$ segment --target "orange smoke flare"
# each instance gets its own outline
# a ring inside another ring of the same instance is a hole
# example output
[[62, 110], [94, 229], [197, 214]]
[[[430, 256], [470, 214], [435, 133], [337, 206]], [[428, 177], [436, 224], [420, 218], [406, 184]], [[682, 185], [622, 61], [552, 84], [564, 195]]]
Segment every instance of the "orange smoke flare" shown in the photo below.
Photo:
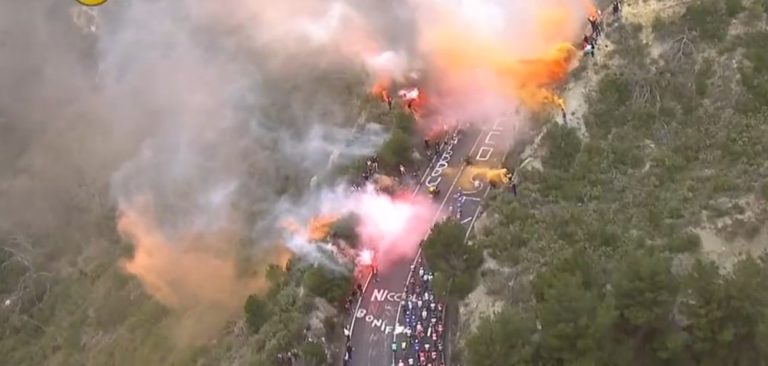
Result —
[[291, 219], [283, 220], [282, 227], [291, 232], [302, 235], [309, 241], [321, 241], [327, 239], [330, 234], [334, 224], [339, 220], [340, 215], [335, 214], [324, 214], [322, 215], [318, 215], [310, 219], [305, 229], [303, 228], [297, 223]]
[[[122, 203], [117, 226], [118, 232], [132, 243], [134, 249], [132, 257], [121, 261], [122, 268], [139, 279], [148, 293], [169, 307], [185, 309], [204, 308], [209, 309], [221, 316], [233, 315], [242, 308], [242, 303], [249, 294], [266, 290], [267, 284], [262, 276], [241, 276], [238, 271], [236, 245], [241, 236], [237, 225], [223, 226], [216, 229], [202, 232], [192, 230], [179, 233], [172, 239], [164, 233], [156, 223], [151, 203], [145, 199], [126, 205]], [[265, 266], [269, 263], [285, 264], [289, 257], [284, 249], [277, 248], [263, 256], [264, 261], [256, 266]]]
[[584, 15], [595, 8], [589, 0], [575, 3], [571, 0], [547, 0], [525, 9], [531, 12], [524, 20], [520, 14], [519, 25], [511, 25], [489, 31], [481, 26], [473, 26], [458, 10], [442, 9], [433, 17], [439, 20], [427, 27], [420, 29], [419, 47], [428, 55], [432, 71], [441, 78], [439, 88], [435, 95], [441, 97], [445, 94], [450, 103], [465, 101], [481, 106], [487, 99], [491, 104], [494, 97], [519, 101], [526, 107], [536, 109], [548, 106], [565, 107], [563, 99], [553, 93], [553, 89], [563, 82], [579, 56], [579, 51], [571, 44], [583, 30], [585, 25]]
[[497, 185], [505, 185], [509, 183], [508, 170], [504, 168], [495, 169], [494, 168], [473, 165], [465, 168], [458, 180], [459, 186], [466, 190], [470, 190], [475, 188], [475, 181]]
[[314, 241], [318, 241], [326, 239], [330, 234], [334, 224], [340, 217], [337, 215], [327, 214], [325, 215], [320, 215], [312, 218], [308, 224], [307, 235], [310, 240]]
[[371, 94], [378, 99], [390, 106], [393, 101], [388, 91], [388, 83], [378, 82], [374, 84], [371, 90]]
[[380, 97], [384, 100], [386, 101], [385, 97], [387, 93], [387, 83], [383, 82], [376, 82], [371, 89], [371, 94], [375, 96]]
[[[576, 58], [578, 51], [571, 45], [567, 43], [556, 44], [550, 51], [536, 58], [522, 60], [515, 57], [502, 45], [487, 42], [484, 44], [478, 43], [474, 52], [446, 47], [440, 53], [443, 57], [435, 61], [443, 72], [468, 74], [478, 67], [491, 72], [495, 75], [495, 88], [501, 93], [518, 98], [529, 107], [539, 107], [556, 99], [546, 89], [565, 79], [572, 63]], [[436, 41], [448, 43], [448, 38], [463, 37], [459, 35], [442, 34], [444, 38]], [[468, 40], [460, 43], [472, 43]]]
[[583, 5], [587, 12], [588, 17], [597, 17], [598, 15], [598, 10], [592, 2], [588, 0], [582, 0]]

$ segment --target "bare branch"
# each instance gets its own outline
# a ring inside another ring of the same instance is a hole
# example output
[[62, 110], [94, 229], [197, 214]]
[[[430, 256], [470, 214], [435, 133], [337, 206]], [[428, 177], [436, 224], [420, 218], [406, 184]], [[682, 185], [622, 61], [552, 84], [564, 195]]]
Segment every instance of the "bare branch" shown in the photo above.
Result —
[[672, 55], [673, 63], [678, 64], [682, 62], [687, 59], [691, 59], [697, 52], [696, 48], [692, 41], [691, 41], [689, 37], [690, 33], [687, 27], [682, 35], [672, 40], [670, 44], [669, 52], [673, 53]]
[[33, 269], [31, 262], [25, 255], [14, 249], [6, 246], [2, 246], [0, 249], [2, 249], [12, 254], [13, 255], [12, 259], [15, 259], [23, 263], [27, 267], [31, 270]]

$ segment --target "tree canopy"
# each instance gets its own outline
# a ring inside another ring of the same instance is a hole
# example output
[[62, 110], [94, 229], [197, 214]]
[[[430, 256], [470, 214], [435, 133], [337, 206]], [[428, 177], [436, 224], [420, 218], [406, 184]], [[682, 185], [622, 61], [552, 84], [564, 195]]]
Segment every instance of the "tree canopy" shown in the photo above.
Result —
[[[536, 301], [533, 305], [517, 309], [508, 306], [493, 317], [484, 319], [466, 342], [467, 356], [471, 365], [553, 365], [665, 365], [759, 365], [768, 362], [768, 353], [764, 346], [768, 340], [768, 288], [764, 285], [768, 277], [768, 266], [765, 258], [746, 258], [736, 263], [731, 272], [723, 272], [711, 262], [697, 261], [688, 274], [678, 276], [671, 271], [670, 257], [656, 253], [646, 253], [646, 255], [634, 254], [622, 261], [610, 277], [604, 277], [594, 264], [574, 257], [580, 254], [573, 254], [539, 274], [534, 281]], [[589, 274], [597, 274], [597, 282], [588, 279]]]
[[254, 294], [249, 296], [245, 302], [244, 309], [247, 324], [252, 332], [258, 332], [270, 317], [270, 309], [268, 303], [263, 299]]
[[332, 304], [339, 304], [345, 297], [352, 288], [352, 278], [350, 274], [337, 271], [320, 266], [312, 266], [304, 273], [303, 280], [303, 285], [308, 291], [314, 295], [325, 299]]
[[446, 220], [435, 225], [430, 234], [423, 244], [423, 252], [428, 264], [435, 274], [435, 286], [438, 293], [457, 299], [464, 299], [474, 288], [476, 273], [483, 260], [482, 252], [478, 247], [469, 245], [463, 241], [466, 231], [465, 227], [455, 220]]

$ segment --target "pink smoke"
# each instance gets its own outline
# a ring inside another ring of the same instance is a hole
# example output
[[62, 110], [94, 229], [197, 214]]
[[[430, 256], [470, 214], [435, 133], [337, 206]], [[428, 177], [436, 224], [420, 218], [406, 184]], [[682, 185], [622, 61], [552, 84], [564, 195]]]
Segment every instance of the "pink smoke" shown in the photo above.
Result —
[[413, 258], [418, 250], [420, 243], [428, 233], [432, 225], [437, 210], [432, 200], [422, 196], [417, 196], [412, 198], [407, 195], [399, 195], [391, 196], [370, 191], [367, 191], [355, 196], [355, 201], [352, 209], [360, 218], [360, 223], [357, 229], [363, 248], [373, 251], [377, 265], [381, 270], [385, 270], [390, 265], [400, 260]]

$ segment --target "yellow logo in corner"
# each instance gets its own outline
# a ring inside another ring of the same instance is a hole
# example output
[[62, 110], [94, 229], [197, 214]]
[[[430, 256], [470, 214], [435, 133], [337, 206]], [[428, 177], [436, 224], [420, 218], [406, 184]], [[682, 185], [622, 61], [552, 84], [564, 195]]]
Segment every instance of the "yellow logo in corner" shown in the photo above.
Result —
[[80, 4], [85, 6], [92, 7], [99, 6], [107, 2], [109, 0], [75, 0]]

